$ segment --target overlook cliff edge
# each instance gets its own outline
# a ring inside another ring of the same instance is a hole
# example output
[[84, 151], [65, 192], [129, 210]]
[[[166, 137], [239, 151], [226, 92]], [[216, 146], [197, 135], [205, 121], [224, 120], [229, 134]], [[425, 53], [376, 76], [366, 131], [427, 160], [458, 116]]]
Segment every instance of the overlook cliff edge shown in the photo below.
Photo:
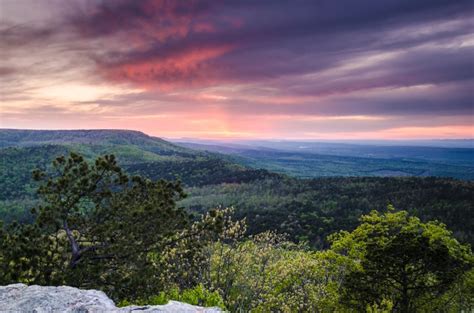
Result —
[[82, 290], [77, 288], [66, 286], [52, 287], [54, 286], [39, 286], [35, 285], [29, 286], [20, 283], [4, 286], [0, 286], [0, 312], [24, 312], [47, 313], [53, 312], [76, 313], [114, 312], [121, 313], [137, 312], [144, 313], [156, 313], [160, 312], [165, 313], [216, 313], [223, 312], [218, 308], [214, 307], [210, 308], [195, 306], [189, 304], [176, 301], [170, 301], [165, 305], [116, 307], [114, 303], [104, 292], [96, 290]]

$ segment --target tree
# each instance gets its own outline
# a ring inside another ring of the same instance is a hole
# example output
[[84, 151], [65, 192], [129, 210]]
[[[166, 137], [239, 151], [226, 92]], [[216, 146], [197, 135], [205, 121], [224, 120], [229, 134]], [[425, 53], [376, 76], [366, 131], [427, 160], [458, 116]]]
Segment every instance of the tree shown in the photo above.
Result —
[[345, 256], [354, 261], [355, 269], [348, 272], [342, 285], [342, 301], [349, 306], [362, 310], [374, 305], [382, 305], [387, 301], [392, 302], [394, 311], [401, 312], [413, 312], [430, 307], [432, 311], [434, 304], [446, 306], [450, 303], [441, 304], [436, 301], [451, 289], [473, 265], [473, 256], [469, 246], [460, 244], [444, 226], [438, 222], [422, 223], [418, 218], [409, 216], [405, 211], [395, 212], [393, 207], [389, 206], [389, 211], [383, 214], [374, 211], [367, 215], [361, 217], [361, 224], [352, 232], [340, 232], [330, 238], [333, 250]]
[[204, 272], [208, 271], [203, 280], [205, 285], [208, 289], [218, 291], [225, 302], [228, 309], [232, 312], [327, 312], [336, 311], [338, 298], [338, 287], [348, 260], [331, 251], [323, 251], [319, 252], [311, 251], [305, 244], [296, 244], [287, 240], [287, 236], [270, 232], [265, 232], [254, 236], [244, 237], [245, 223], [240, 221], [227, 228], [223, 236], [209, 247], [209, 267], [203, 267]]
[[114, 298], [125, 298], [143, 297], [162, 291], [164, 274], [157, 261], [163, 251], [181, 241], [201, 233], [219, 231], [219, 216], [214, 212], [214, 218], [208, 218], [193, 225], [187, 211], [176, 206], [176, 202], [185, 196], [179, 182], [153, 181], [138, 176], [130, 177], [123, 172], [112, 155], [101, 156], [91, 165], [80, 155], [71, 152], [69, 157], [59, 157], [53, 162], [54, 172], [34, 171], [34, 178], [41, 183], [38, 192], [43, 204], [33, 211], [38, 215], [33, 225], [12, 224], [3, 235], [1, 258], [3, 271], [2, 282], [23, 282], [49, 285], [66, 284], [81, 287], [102, 289]]

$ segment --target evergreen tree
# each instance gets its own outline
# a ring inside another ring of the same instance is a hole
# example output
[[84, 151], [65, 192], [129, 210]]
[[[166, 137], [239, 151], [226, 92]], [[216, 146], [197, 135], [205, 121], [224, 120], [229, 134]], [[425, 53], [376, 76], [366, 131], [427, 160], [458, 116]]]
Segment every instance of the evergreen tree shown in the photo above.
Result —
[[[164, 273], [159, 265], [162, 252], [180, 241], [196, 236], [200, 233], [217, 231], [219, 226], [218, 219], [207, 219], [193, 226], [185, 209], [176, 207], [176, 201], [185, 197], [180, 184], [163, 180], [153, 181], [138, 176], [130, 177], [123, 172], [112, 155], [100, 156], [92, 166], [80, 155], [71, 152], [69, 157], [58, 157], [53, 164], [55, 171], [49, 174], [38, 170], [34, 172], [34, 178], [41, 183], [38, 192], [43, 204], [36, 209], [37, 218], [33, 225], [11, 224], [1, 235], [3, 240], [0, 255], [2, 272], [1, 283], [24, 282], [33, 284], [52, 285], [64, 284], [81, 287], [102, 289], [115, 298], [143, 296], [157, 293], [163, 286]], [[193, 246], [188, 244], [188, 258], [193, 259]]]

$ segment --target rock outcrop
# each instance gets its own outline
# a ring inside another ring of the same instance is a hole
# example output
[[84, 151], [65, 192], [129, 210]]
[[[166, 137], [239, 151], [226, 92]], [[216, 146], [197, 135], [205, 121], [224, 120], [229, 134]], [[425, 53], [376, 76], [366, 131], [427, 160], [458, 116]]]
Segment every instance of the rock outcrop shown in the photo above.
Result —
[[167, 305], [144, 306], [129, 306], [120, 308], [116, 307], [113, 301], [107, 297], [107, 295], [101, 291], [93, 290], [83, 290], [76, 288], [65, 286], [55, 287], [35, 286], [28, 286], [24, 284], [13, 284], [6, 286], [0, 286], [0, 312], [24, 312], [47, 313], [56, 312], [79, 313], [108, 312], [127, 313], [131, 312], [148, 313], [155, 313], [159, 312], [176, 313], [180, 312], [189, 313], [214, 313], [223, 312], [218, 308], [205, 308], [175, 301], [170, 301]]

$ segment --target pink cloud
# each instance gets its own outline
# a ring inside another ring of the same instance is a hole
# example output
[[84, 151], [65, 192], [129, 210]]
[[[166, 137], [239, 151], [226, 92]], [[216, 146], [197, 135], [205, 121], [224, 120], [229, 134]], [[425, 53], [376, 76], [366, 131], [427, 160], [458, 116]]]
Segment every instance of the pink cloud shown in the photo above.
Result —
[[219, 45], [217, 46], [192, 48], [175, 54], [163, 57], [155, 57], [146, 60], [127, 63], [127, 62], [113, 66], [106, 66], [102, 68], [102, 72], [107, 79], [120, 82], [131, 82], [141, 87], [148, 88], [158, 87], [165, 90], [175, 89], [178, 86], [189, 85], [196, 86], [205, 85], [212, 77], [209, 72], [214, 70], [207, 66], [207, 62], [215, 58], [223, 55], [233, 49], [232, 45]]

